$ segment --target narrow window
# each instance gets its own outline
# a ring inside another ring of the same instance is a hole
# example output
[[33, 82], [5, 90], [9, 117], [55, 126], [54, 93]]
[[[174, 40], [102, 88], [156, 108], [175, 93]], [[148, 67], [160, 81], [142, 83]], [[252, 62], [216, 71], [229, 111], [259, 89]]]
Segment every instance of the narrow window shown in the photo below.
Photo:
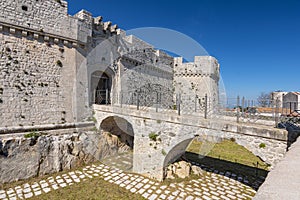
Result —
[[28, 11], [28, 7], [24, 5], [22, 7], [23, 12], [24, 11]]

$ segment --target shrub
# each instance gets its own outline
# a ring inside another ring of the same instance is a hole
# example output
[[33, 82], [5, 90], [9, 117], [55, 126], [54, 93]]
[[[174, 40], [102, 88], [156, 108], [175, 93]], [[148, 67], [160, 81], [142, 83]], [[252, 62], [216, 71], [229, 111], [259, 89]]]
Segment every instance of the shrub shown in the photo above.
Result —
[[152, 132], [149, 134], [149, 138], [153, 141], [157, 141], [158, 134], [154, 133], [156, 132]]
[[162, 151], [162, 155], [166, 156], [166, 152], [163, 148]]
[[266, 144], [264, 143], [260, 143], [259, 148], [265, 148], [266, 146]]
[[28, 138], [39, 137], [41, 134], [37, 132], [33, 131], [34, 132], [31, 132], [27, 134], [24, 135], [25, 138]]
[[92, 121], [95, 123], [97, 123], [97, 119], [94, 117], [92, 117]]
[[232, 142], [236, 142], [236, 139], [234, 138], [230, 138], [231, 143]]
[[95, 132], [98, 131], [96, 127], [91, 128], [90, 130]]
[[59, 59], [56, 63], [59, 67], [63, 67], [63, 65], [61, 61]]

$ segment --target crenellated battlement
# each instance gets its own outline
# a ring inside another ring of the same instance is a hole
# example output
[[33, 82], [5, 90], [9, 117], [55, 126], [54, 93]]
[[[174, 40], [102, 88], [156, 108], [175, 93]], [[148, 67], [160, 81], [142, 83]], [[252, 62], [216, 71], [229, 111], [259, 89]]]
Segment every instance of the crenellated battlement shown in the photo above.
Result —
[[[174, 75], [173, 84], [175, 89], [175, 93], [178, 94], [196, 95], [197, 96], [202, 97], [206, 94], [211, 101], [212, 105], [217, 105], [218, 101], [218, 83], [220, 78], [219, 65], [217, 59], [211, 56], [195, 56], [194, 62], [190, 62], [184, 63], [182, 57], [174, 58]], [[190, 103], [189, 101], [185, 101], [186, 104]]]
[[68, 2], [61, 0], [27, 0], [22, 2], [11, 0], [0, 0], [0, 31], [6, 31], [10, 34], [22, 33], [18, 35], [25, 37], [30, 36], [34, 39], [41, 39], [45, 42], [53, 41], [54, 44], [61, 44], [76, 47], [80, 44], [83, 48], [88, 41], [88, 37], [92, 37], [93, 33], [110, 36], [119, 33], [118, 27], [110, 22], [103, 22], [101, 17], [93, 18], [92, 14], [87, 11], [82, 10], [73, 16], [68, 15]]
[[211, 75], [219, 76], [219, 65], [217, 59], [211, 56], [195, 56], [194, 61], [194, 62], [183, 63], [183, 58], [181, 57], [174, 58], [174, 76], [213, 76]]

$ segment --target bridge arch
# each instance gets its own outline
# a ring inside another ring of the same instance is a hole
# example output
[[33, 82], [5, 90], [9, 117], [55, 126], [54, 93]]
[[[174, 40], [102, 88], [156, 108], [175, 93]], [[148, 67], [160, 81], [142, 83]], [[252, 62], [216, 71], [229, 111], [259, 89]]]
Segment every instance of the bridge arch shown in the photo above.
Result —
[[[198, 158], [202, 158], [206, 156], [212, 149], [216, 143], [219, 143], [225, 140], [230, 140], [236, 144], [242, 146], [254, 155], [259, 158], [263, 161], [267, 163], [268, 163], [268, 160], [260, 156], [261, 155], [263, 154], [263, 149], [259, 148], [259, 144], [257, 147], [253, 148], [253, 145], [249, 145], [249, 141], [245, 139], [245, 136], [240, 136], [236, 134], [233, 136], [230, 134], [220, 131], [215, 131], [205, 132], [204, 130], [203, 134], [186, 134], [191, 136], [189, 137], [191, 138], [185, 138], [182, 140], [177, 142], [177, 144], [170, 148], [163, 161], [163, 166], [162, 172], [163, 170], [163, 175], [162, 179], [164, 179], [166, 175], [168, 165], [173, 163], [175, 162], [183, 156], [186, 152], [190, 144], [196, 139], [199, 141], [203, 142], [201, 146], [199, 148], [199, 153], [197, 153], [200, 157]], [[215, 133], [219, 132], [222, 134], [217, 134]]]
[[195, 138], [189, 138], [191, 139], [187, 139], [183, 141], [182, 141], [176, 145], [169, 151], [164, 160], [163, 168], [164, 167], [165, 169], [168, 165], [169, 164], [174, 162], [180, 158], [185, 152], [188, 146], [193, 140]]
[[134, 145], [134, 130], [132, 124], [125, 119], [121, 117], [117, 116], [111, 116], [107, 117], [100, 122], [100, 130], [107, 132], [118, 137], [120, 141], [128, 146], [132, 149], [133, 149]]
[[[281, 130], [270, 128], [263, 128], [247, 126], [243, 124], [231, 124], [229, 121], [226, 125], [217, 121], [205, 120], [196, 117], [180, 116], [177, 115], [140, 110], [135, 110], [130, 107], [119, 107], [99, 105], [94, 105], [95, 117], [97, 120], [97, 127], [103, 126], [103, 122], [106, 118], [116, 116], [122, 118], [132, 125], [134, 139], [133, 158], [133, 171], [159, 180], [163, 180], [164, 169], [169, 163], [174, 161], [184, 153], [189, 143], [197, 136], [211, 138], [229, 139], [234, 138], [236, 143], [243, 146], [255, 155], [260, 157], [265, 161], [273, 166], [277, 163], [280, 158], [285, 154], [286, 145], [285, 136], [286, 132]], [[156, 136], [156, 140], [152, 139], [150, 136], [153, 132]], [[261, 143], [265, 143], [265, 148], [259, 148]], [[127, 128], [122, 128], [122, 130], [127, 130]], [[202, 152], [208, 152], [200, 150]]]

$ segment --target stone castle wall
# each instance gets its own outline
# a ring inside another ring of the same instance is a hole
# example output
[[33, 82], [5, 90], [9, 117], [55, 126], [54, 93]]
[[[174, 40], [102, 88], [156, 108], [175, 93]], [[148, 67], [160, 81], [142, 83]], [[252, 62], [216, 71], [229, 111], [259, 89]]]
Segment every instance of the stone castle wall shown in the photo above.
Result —
[[23, 37], [21, 33], [17, 31], [15, 34], [10, 34], [8, 30], [4, 30], [0, 36], [0, 88], [1, 92], [0, 97], [1, 101], [0, 105], [1, 111], [1, 126], [17, 126], [30, 125], [60, 123], [72, 120], [72, 116], [70, 104], [71, 100], [68, 92], [72, 91], [72, 86], [68, 77], [74, 73], [70, 63], [71, 61], [67, 59], [74, 49], [62, 46], [54, 45], [53, 41], [45, 42], [41, 38], [36, 40], [30, 35]]
[[1, 22], [5, 22], [11, 24], [28, 28], [43, 32], [49, 33], [66, 37], [76, 39], [77, 33], [76, 19], [68, 16], [67, 11], [67, 1], [60, 1], [60, 3], [55, 0], [39, 0], [35, 1], [29, 0], [14, 0], [16, 1], [8, 0], [0, 0], [0, 16]]
[[[132, 92], [137, 91], [142, 88], [148, 87], [149, 91], [151, 90], [150, 86], [159, 85], [166, 89], [172, 90], [173, 71], [172, 64], [172, 57], [161, 54], [157, 51], [152, 48], [142, 49], [133, 51], [123, 56], [120, 63], [121, 68], [123, 72], [121, 72], [122, 83], [122, 91], [127, 92]], [[157, 92], [163, 92], [162, 90]]]
[[[108, 73], [112, 83], [111, 97], [120, 104], [120, 91], [136, 91], [141, 88], [144, 90], [145, 102], [148, 91], [161, 91], [169, 96], [161, 98], [163, 104], [174, 105], [173, 92], [177, 93], [196, 94], [202, 97], [205, 93], [217, 94], [218, 80], [218, 63], [213, 57], [196, 57], [195, 63], [202, 71], [191, 76], [185, 69], [194, 70], [194, 66], [180, 62], [180, 59], [175, 59], [162, 51], [156, 50], [150, 45], [134, 36], [129, 36], [110, 22], [103, 22], [101, 17], [93, 18], [92, 14], [83, 10], [73, 16], [67, 14], [67, 1], [41, 0], [5, 1], [1, 0], [0, 17], [1, 49], [0, 68], [0, 106], [3, 111], [0, 116], [3, 122], [0, 126], [18, 126], [44, 124], [53, 124], [86, 120], [91, 114], [90, 106], [93, 102], [95, 90], [97, 86], [97, 80], [92, 78], [93, 74]], [[155, 100], [157, 94], [149, 98]], [[196, 85], [191, 85], [194, 81]]]

